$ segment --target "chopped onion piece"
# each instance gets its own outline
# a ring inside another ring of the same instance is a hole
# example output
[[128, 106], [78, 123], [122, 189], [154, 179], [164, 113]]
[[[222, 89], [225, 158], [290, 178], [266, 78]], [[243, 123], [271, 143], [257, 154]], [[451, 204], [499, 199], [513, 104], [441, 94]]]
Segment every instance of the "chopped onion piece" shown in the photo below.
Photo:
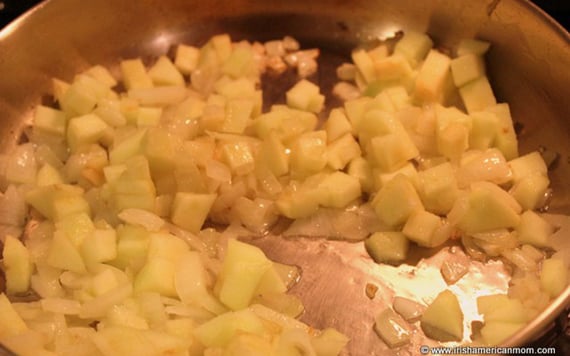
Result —
[[520, 248], [515, 248], [517, 249], [506, 250], [501, 253], [501, 255], [514, 265], [524, 271], [534, 271], [538, 270], [538, 265], [536, 261], [531, 257], [523, 252]]
[[6, 168], [6, 178], [9, 182], [14, 183], [33, 184], [36, 179], [37, 167], [34, 145], [31, 143], [26, 143], [17, 146], [13, 152], [8, 157]]
[[457, 255], [453, 255], [450, 259], [443, 262], [441, 266], [440, 271], [444, 279], [449, 286], [455, 283], [465, 275], [469, 270], [469, 261], [467, 257]]
[[158, 231], [165, 225], [165, 221], [161, 218], [155, 214], [141, 209], [132, 208], [128, 208], [121, 211], [117, 216], [123, 221], [130, 224], [143, 227], [150, 231]]
[[43, 310], [47, 312], [59, 313], [69, 315], [75, 315], [79, 314], [81, 308], [81, 304], [76, 300], [60, 298], [45, 298], [40, 300], [40, 303]]
[[393, 303], [393, 309], [407, 321], [414, 322], [420, 319], [426, 308], [425, 306], [413, 300], [398, 296], [395, 296]]
[[343, 209], [321, 208], [313, 215], [307, 218], [299, 219], [295, 220], [287, 230], [282, 234], [286, 237], [302, 236], [305, 237], [324, 237], [352, 241], [360, 241], [369, 236], [372, 232], [379, 231], [388, 231], [389, 228], [385, 226], [381, 223], [372, 209], [367, 203], [354, 209]]
[[232, 175], [230, 170], [228, 166], [217, 160], [211, 159], [206, 162], [205, 167], [205, 171], [207, 176], [215, 180], [222, 182], [231, 182]]
[[340, 99], [345, 101], [348, 100], [352, 100], [357, 98], [361, 96], [360, 90], [355, 86], [349, 83], [345, 82], [338, 82], [333, 88], [333, 94]]
[[391, 309], [386, 309], [375, 318], [374, 330], [390, 348], [400, 347], [410, 342], [410, 338], [411, 332], [410, 327], [406, 321]]

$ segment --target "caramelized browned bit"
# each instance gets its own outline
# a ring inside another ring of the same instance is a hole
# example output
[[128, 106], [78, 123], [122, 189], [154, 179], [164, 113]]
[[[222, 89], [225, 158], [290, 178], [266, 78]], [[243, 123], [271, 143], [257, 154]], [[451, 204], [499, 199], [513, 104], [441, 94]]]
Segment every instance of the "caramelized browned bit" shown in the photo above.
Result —
[[374, 299], [375, 296], [378, 290], [378, 286], [375, 285], [371, 283], [367, 283], [365, 287], [365, 291], [366, 295], [369, 299]]

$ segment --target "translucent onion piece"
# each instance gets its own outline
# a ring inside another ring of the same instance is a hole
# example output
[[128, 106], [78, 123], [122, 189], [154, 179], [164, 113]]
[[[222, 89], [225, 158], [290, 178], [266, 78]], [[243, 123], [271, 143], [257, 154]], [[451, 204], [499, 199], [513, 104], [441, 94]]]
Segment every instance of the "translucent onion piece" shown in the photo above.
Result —
[[222, 182], [230, 182], [232, 177], [231, 172], [228, 166], [221, 162], [213, 159], [211, 159], [206, 162], [205, 167], [205, 171], [207, 176], [215, 180]]
[[133, 208], [129, 208], [121, 211], [117, 216], [123, 221], [130, 224], [144, 227], [145, 228], [150, 231], [158, 231], [165, 225], [165, 221], [157, 215], [153, 213], [149, 212], [145, 210]]
[[363, 205], [356, 208], [340, 209], [321, 208], [313, 215], [307, 218], [299, 219], [295, 220], [287, 230], [282, 235], [286, 237], [302, 236], [307, 237], [324, 237], [334, 239], [353, 241], [359, 241], [363, 240], [373, 232], [378, 231], [388, 231], [389, 229], [380, 222], [372, 209], [369, 205]]
[[8, 156], [6, 168], [6, 178], [8, 182], [15, 183], [33, 184], [36, 178], [37, 168], [34, 145], [31, 143], [26, 143], [21, 145], [16, 146], [15, 150]]
[[393, 308], [395, 312], [402, 316], [405, 320], [410, 322], [414, 322], [420, 319], [426, 308], [427, 307], [415, 301], [402, 297], [398, 296], [394, 298], [393, 304]]
[[24, 198], [18, 189], [14, 185], [10, 185], [4, 194], [0, 196], [0, 224], [21, 227], [23, 226], [27, 215], [27, 207]]
[[534, 271], [538, 270], [538, 265], [536, 261], [531, 257], [530, 257], [518, 248], [516, 249], [502, 251], [501, 255], [514, 265], [524, 271]]
[[443, 262], [440, 271], [444, 279], [449, 286], [455, 283], [465, 275], [469, 270], [469, 262], [468, 258], [454, 255], [452, 258]]
[[410, 338], [411, 332], [410, 327], [406, 321], [391, 309], [386, 309], [379, 314], [375, 319], [374, 329], [386, 344], [391, 348], [402, 346], [410, 342]]
[[43, 298], [40, 302], [42, 309], [47, 312], [59, 313], [69, 315], [78, 315], [81, 308], [81, 304], [76, 300], [60, 298]]

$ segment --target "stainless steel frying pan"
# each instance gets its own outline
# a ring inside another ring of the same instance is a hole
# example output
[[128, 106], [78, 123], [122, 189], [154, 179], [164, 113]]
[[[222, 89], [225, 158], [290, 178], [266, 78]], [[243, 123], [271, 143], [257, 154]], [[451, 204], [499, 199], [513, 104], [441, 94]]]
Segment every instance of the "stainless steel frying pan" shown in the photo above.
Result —
[[[570, 214], [570, 109], [568, 86], [570, 82], [570, 35], [530, 2], [523, 0], [309, 0], [80, 0], [48, 0], [0, 31], [0, 151], [9, 150], [19, 139], [22, 128], [32, 109], [50, 90], [50, 77], [71, 79], [75, 73], [94, 64], [102, 64], [116, 69], [119, 59], [140, 56], [147, 59], [166, 52], [174, 44], [181, 42], [201, 45], [213, 34], [228, 32], [235, 39], [266, 40], [291, 35], [300, 40], [304, 47], [316, 46], [322, 49], [317, 80], [323, 87], [330, 88], [334, 79], [334, 67], [347, 58], [350, 49], [363, 42], [391, 37], [399, 30], [427, 31], [440, 46], [453, 46], [459, 39], [474, 36], [491, 42], [493, 46], [487, 58], [488, 71], [499, 99], [510, 103], [515, 120], [521, 124], [520, 143], [522, 153], [544, 147], [561, 155], [550, 175], [555, 194], [550, 205], [550, 213]], [[405, 265], [398, 268], [373, 264], [366, 255], [362, 245], [306, 239], [291, 240], [271, 236], [255, 241], [272, 259], [300, 265], [303, 270], [302, 281], [291, 291], [302, 297], [307, 309], [303, 319], [316, 327], [334, 326], [352, 338], [347, 351], [353, 355], [393, 354], [372, 331], [373, 316], [390, 302], [395, 294], [428, 299], [437, 292], [437, 265], [447, 252], [423, 251], [423, 256], [431, 255], [416, 266]], [[507, 341], [506, 345], [521, 345], [536, 339], [570, 303], [569, 287], [535, 320]], [[500, 264], [479, 265], [459, 289], [467, 293], [476, 286], [505, 290], [508, 278]], [[400, 350], [398, 354], [416, 354], [421, 344], [428, 343], [418, 332], [410, 349]], [[558, 233], [562, 248], [570, 254], [570, 243], [564, 243], [570, 232], [561, 229]], [[372, 300], [363, 292], [368, 283], [380, 287]], [[334, 98], [328, 96], [328, 104], [335, 104]], [[276, 93], [272, 100], [283, 100]]]

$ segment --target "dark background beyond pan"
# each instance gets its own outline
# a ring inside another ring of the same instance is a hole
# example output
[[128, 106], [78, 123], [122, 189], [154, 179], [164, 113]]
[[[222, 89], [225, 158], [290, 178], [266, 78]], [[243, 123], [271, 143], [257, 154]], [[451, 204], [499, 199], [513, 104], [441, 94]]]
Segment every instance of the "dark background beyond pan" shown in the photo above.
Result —
[[[566, 0], [531, 0], [561, 24], [568, 30], [570, 30], [570, 1]], [[0, 0], [0, 28], [3, 27], [16, 17], [41, 1], [38, 0]]]

